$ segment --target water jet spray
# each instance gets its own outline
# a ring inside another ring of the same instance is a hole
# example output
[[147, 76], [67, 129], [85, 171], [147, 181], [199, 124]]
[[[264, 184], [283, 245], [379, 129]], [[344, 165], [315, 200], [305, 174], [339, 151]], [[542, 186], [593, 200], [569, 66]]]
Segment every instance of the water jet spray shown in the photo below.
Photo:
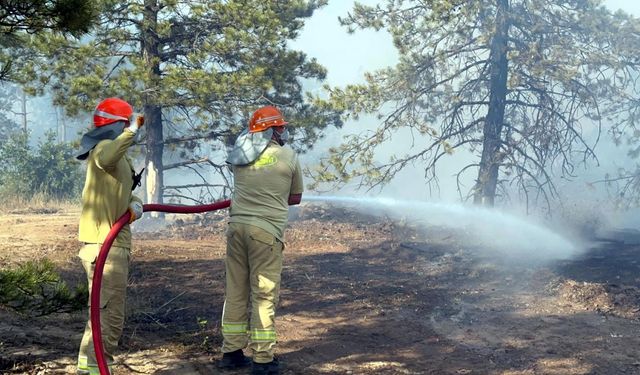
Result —
[[553, 260], [570, 258], [579, 252], [579, 247], [571, 241], [550, 229], [522, 218], [494, 209], [482, 207], [440, 202], [430, 202], [382, 197], [315, 196], [305, 196], [305, 201], [324, 202], [351, 206], [362, 212], [388, 216], [393, 219], [411, 222], [418, 226], [437, 225], [455, 228], [468, 228], [473, 236], [489, 248], [513, 256], [539, 260]]

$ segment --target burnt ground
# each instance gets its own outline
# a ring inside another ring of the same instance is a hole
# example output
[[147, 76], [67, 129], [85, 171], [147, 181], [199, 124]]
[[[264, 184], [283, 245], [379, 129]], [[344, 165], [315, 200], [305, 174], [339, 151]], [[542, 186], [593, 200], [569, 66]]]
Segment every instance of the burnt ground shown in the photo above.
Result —
[[[596, 242], [576, 259], [548, 263], [535, 263], [500, 257], [480, 247], [461, 230], [435, 227], [420, 229], [342, 209], [315, 205], [305, 205], [294, 211], [287, 237], [281, 296], [277, 321], [279, 341], [277, 350], [286, 374], [640, 374], [640, 242], [618, 234]], [[223, 300], [225, 215], [218, 213], [169, 218], [170, 227], [136, 223], [128, 297], [127, 320], [115, 374], [218, 374], [212, 361], [219, 357], [219, 323]], [[74, 372], [74, 362], [87, 311], [33, 318], [0, 309], [0, 374], [65, 374]], [[75, 254], [80, 246], [75, 240], [78, 212], [51, 210], [44, 212], [11, 212], [0, 217], [0, 268], [10, 267], [27, 260], [46, 257], [54, 262], [71, 285], [85, 278]], [[224, 372], [241, 375], [248, 371]]]

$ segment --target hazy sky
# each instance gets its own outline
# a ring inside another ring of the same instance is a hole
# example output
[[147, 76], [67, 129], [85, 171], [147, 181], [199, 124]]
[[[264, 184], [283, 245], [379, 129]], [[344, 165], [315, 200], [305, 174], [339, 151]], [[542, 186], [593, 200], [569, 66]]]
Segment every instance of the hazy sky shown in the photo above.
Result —
[[[353, 7], [354, 1], [350, 0], [330, 0], [328, 5], [314, 13], [313, 17], [307, 21], [304, 29], [299, 38], [292, 43], [292, 47], [303, 51], [311, 57], [317, 58], [321, 64], [328, 69], [328, 84], [337, 85], [349, 83], [360, 80], [364, 72], [384, 67], [394, 63], [397, 59], [397, 54], [392, 45], [390, 36], [385, 31], [359, 30], [353, 34], [348, 34], [345, 27], [340, 26], [337, 18], [346, 16]], [[373, 5], [380, 1], [374, 0], [360, 0], [359, 3]]]
[[[348, 34], [345, 28], [339, 25], [338, 18], [346, 16], [351, 10], [355, 1], [351, 0], [330, 0], [328, 5], [314, 13], [313, 17], [307, 21], [304, 30], [292, 46], [305, 52], [310, 56], [318, 59], [329, 71], [328, 79], [330, 84], [337, 84], [351, 82], [361, 78], [363, 72], [390, 65], [396, 60], [397, 55], [391, 43], [391, 39], [385, 31], [377, 32], [370, 30], [359, 30], [354, 34]], [[605, 0], [604, 5], [613, 10], [620, 9], [640, 17], [640, 0]], [[385, 0], [358, 0], [360, 4], [374, 5]]]
[[640, 3], [636, 0], [604, 0], [604, 5], [613, 10], [621, 9], [636, 16], [640, 16]]

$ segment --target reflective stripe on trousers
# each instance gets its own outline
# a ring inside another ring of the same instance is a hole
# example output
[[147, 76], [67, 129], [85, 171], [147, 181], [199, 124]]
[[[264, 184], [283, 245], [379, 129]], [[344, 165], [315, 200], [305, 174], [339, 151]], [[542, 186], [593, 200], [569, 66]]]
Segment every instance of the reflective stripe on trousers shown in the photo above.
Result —
[[246, 323], [239, 323], [223, 322], [222, 325], [222, 333], [225, 335], [242, 335], [246, 336], [248, 332], [248, 324]]
[[[87, 375], [100, 375], [99, 366], [98, 368], [97, 364], [92, 365], [88, 365], [88, 358], [84, 356], [79, 356], [77, 366], [77, 373]], [[108, 364], [109, 373], [113, 375], [113, 368], [112, 363]]]

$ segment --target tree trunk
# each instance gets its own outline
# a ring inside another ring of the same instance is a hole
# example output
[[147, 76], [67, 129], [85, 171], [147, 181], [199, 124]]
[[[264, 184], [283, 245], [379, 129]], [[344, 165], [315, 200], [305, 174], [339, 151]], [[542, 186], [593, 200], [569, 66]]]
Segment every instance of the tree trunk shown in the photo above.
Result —
[[488, 110], [483, 129], [483, 146], [479, 170], [474, 193], [474, 203], [491, 206], [494, 204], [501, 160], [500, 153], [501, 141], [505, 110], [507, 90], [508, 62], [507, 57], [507, 40], [509, 28], [508, 14], [509, 10], [509, 0], [497, 0], [496, 25], [496, 30], [491, 42], [490, 59], [490, 94]]
[[146, 165], [145, 169], [146, 175], [146, 201], [150, 203], [163, 203], [163, 157], [163, 132], [161, 116], [161, 108], [156, 105], [145, 105], [144, 109], [145, 119], [145, 126], [147, 127], [146, 150]]
[[[157, 0], [145, 0], [144, 5], [142, 37], [142, 53], [151, 77], [146, 88], [149, 93], [144, 96], [144, 109], [146, 133], [146, 202], [153, 203], [163, 203], [163, 146], [162, 107], [156, 104], [153, 96], [154, 88], [160, 84], [160, 71], [159, 42], [155, 30], [157, 29], [158, 7]], [[151, 215], [157, 217], [162, 216], [155, 212]]]
[[26, 94], [23, 90], [22, 92], [21, 101], [21, 105], [22, 111], [20, 114], [22, 117], [23, 126], [23, 130], [25, 134], [28, 134], [27, 110], [27, 103]]

